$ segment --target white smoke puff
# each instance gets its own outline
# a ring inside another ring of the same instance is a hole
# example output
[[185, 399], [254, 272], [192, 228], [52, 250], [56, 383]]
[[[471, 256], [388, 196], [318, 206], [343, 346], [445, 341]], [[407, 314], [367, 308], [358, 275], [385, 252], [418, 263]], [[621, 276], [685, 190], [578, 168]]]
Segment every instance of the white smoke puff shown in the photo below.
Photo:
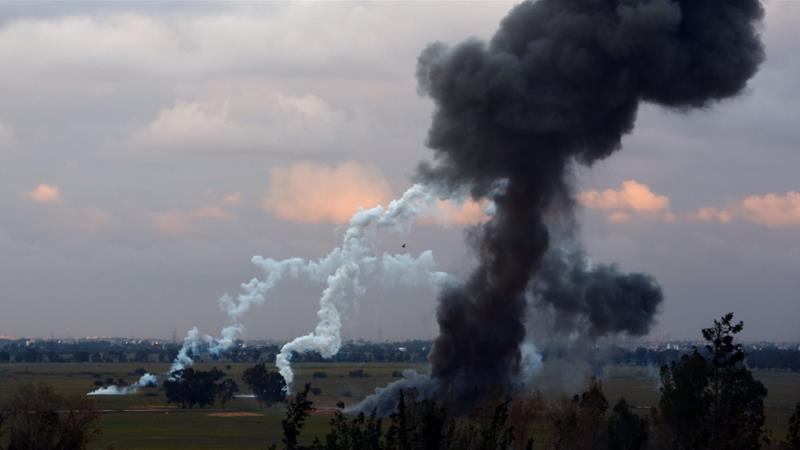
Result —
[[87, 394], [89, 396], [118, 395], [129, 395], [138, 392], [141, 387], [154, 387], [158, 385], [158, 380], [156, 376], [146, 372], [136, 383], [128, 386], [109, 386], [92, 391]]
[[199, 353], [200, 335], [198, 328], [194, 327], [188, 331], [187, 336], [184, 338], [184, 342], [168, 372], [168, 376], [177, 371], [182, 370], [192, 365], [194, 361], [189, 355], [190, 350], [195, 355]]
[[543, 366], [543, 360], [542, 355], [534, 343], [525, 341], [521, 344], [520, 348], [521, 362], [520, 360], [521, 371], [520, 375], [521, 375], [523, 383], [530, 382], [541, 370]]

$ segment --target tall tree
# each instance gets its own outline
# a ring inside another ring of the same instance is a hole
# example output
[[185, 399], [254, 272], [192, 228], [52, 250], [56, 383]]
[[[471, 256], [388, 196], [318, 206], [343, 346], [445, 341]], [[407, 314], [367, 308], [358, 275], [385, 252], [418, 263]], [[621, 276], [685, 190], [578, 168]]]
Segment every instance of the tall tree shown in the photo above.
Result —
[[243, 374], [242, 379], [250, 388], [258, 401], [262, 404], [268, 406], [274, 403], [285, 401], [286, 397], [286, 384], [282, 376], [277, 372], [271, 371], [267, 369], [265, 364], [261, 363], [245, 370]]
[[728, 313], [719, 320], [715, 320], [713, 326], [702, 331], [703, 336], [707, 343], [706, 349], [710, 355], [709, 391], [711, 412], [710, 449], [719, 450], [735, 449], [740, 450], [752, 450], [760, 448], [766, 436], [764, 428], [765, 417], [763, 400], [768, 392], [762, 383], [754, 379], [751, 371], [745, 364], [745, 353], [741, 344], [735, 342], [735, 335], [743, 330], [743, 322], [733, 323], [733, 313]]
[[705, 355], [695, 348], [691, 353], [661, 369], [662, 395], [660, 402], [661, 417], [671, 430], [673, 445], [679, 450], [752, 450], [759, 449], [765, 440], [763, 400], [767, 393], [763, 384], [754, 379], [751, 371], [745, 364], [745, 353], [741, 345], [735, 341], [735, 336], [743, 330], [743, 322], [733, 323], [733, 314], [729, 313], [714, 322], [713, 326], [701, 331], [706, 342]]
[[308, 398], [308, 394], [310, 390], [310, 384], [306, 384], [303, 391], [297, 393], [293, 399], [289, 403], [287, 407], [285, 419], [282, 420], [282, 427], [284, 436], [283, 441], [286, 446], [286, 450], [296, 450], [298, 447], [298, 437], [307, 417], [313, 409], [313, 403]]

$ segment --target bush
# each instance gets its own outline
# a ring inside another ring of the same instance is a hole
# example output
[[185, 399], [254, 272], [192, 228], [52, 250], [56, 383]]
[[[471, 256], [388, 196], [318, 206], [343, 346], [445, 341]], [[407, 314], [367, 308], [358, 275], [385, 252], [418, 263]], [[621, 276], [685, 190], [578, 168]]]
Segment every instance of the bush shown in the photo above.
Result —
[[318, 387], [314, 387], [310, 389], [310, 390], [313, 395], [318, 396], [322, 394], [322, 389]]
[[312, 375], [313, 378], [328, 378], [328, 376], [326, 372], [322, 371], [314, 371]]
[[4, 439], [8, 449], [58, 449], [85, 450], [93, 438], [100, 432], [96, 424], [99, 416], [92, 401], [85, 396], [70, 398], [66, 398], [56, 394], [52, 387], [45, 385], [23, 385], [17, 390], [8, 403], [0, 408], [0, 434]]
[[363, 378], [368, 377], [370, 376], [366, 373], [365, 373], [363, 369], [356, 369], [349, 372], [349, 377], [352, 378]]

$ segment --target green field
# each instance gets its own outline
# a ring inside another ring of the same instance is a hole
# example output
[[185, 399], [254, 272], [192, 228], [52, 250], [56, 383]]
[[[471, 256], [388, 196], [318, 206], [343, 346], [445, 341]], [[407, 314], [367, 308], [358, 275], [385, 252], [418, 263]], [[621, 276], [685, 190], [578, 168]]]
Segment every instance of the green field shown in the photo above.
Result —
[[[264, 449], [268, 444], [280, 442], [280, 420], [284, 415], [281, 407], [262, 409], [253, 399], [241, 398], [231, 401], [224, 409], [180, 410], [167, 403], [162, 393], [155, 389], [146, 389], [134, 395], [94, 397], [102, 413], [100, 426], [104, 430], [93, 448], [102, 449], [112, 446], [117, 449]], [[400, 364], [324, 364], [296, 364], [298, 387], [308, 381], [322, 389], [322, 394], [311, 397], [319, 409], [308, 421], [302, 436], [307, 441], [324, 434], [334, 406], [340, 401], [350, 404], [394, 380], [392, 372], [412, 368], [423, 372], [425, 367]], [[63, 395], [82, 395], [95, 388], [94, 380], [121, 377], [133, 383], [138, 377], [132, 373], [140, 367], [154, 373], [162, 373], [169, 367], [165, 364], [0, 364], [0, 397], [6, 397], [19, 383], [46, 382]], [[639, 367], [613, 367], [608, 369], [603, 388], [611, 404], [623, 396], [643, 413], [658, 402], [658, 381], [654, 372]], [[759, 371], [755, 375], [768, 387], [769, 395], [766, 401], [768, 427], [778, 436], [782, 436], [795, 404], [800, 401], [800, 373]], [[224, 364], [217, 364], [244, 389], [240, 374], [252, 364], [232, 364], [228, 370]], [[363, 378], [349, 378], [348, 371], [361, 368], [370, 376]], [[314, 371], [325, 371], [328, 378], [311, 378]], [[212, 365], [199, 364], [198, 368], [207, 369]]]

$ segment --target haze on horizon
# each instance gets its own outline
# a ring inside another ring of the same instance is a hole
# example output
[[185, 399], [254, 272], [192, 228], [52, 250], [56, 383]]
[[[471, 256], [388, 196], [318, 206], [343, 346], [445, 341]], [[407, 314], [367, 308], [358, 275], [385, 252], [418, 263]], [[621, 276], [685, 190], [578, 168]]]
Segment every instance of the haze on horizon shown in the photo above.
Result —
[[[0, 57], [7, 68], [0, 76], [0, 173], [0, 336], [95, 335], [167, 337], [196, 325], [204, 332], [216, 333], [226, 320], [216, 300], [259, 273], [249, 260], [253, 256], [319, 258], [338, 242], [344, 224], [356, 207], [388, 201], [409, 186], [417, 161], [431, 157], [424, 144], [433, 104], [417, 95], [414, 73], [418, 52], [431, 41], [458, 42], [469, 36], [488, 37], [513, 3], [303, 3], [7, 4], [0, 11]], [[799, 340], [800, 192], [797, 116], [800, 43], [793, 34], [800, 17], [800, 2], [766, 2], [766, 61], [744, 95], [708, 112], [674, 114], [652, 106], [641, 110], [636, 129], [613, 160], [576, 172], [586, 248], [599, 261], [620, 261], [623, 269], [652, 273], [664, 288], [665, 300], [651, 339], [693, 339], [710, 320], [732, 310], [745, 324], [745, 340]], [[344, 338], [429, 338], [436, 334], [435, 293], [431, 289], [373, 288], [346, 314]], [[481, 220], [481, 205], [446, 205], [441, 215], [421, 221], [409, 235], [387, 236], [383, 246], [396, 253], [404, 243], [413, 254], [431, 248], [443, 271], [466, 274], [471, 260], [463, 242], [464, 227]], [[321, 284], [289, 282], [271, 291], [266, 303], [247, 318], [247, 338], [286, 339], [313, 329]]]

